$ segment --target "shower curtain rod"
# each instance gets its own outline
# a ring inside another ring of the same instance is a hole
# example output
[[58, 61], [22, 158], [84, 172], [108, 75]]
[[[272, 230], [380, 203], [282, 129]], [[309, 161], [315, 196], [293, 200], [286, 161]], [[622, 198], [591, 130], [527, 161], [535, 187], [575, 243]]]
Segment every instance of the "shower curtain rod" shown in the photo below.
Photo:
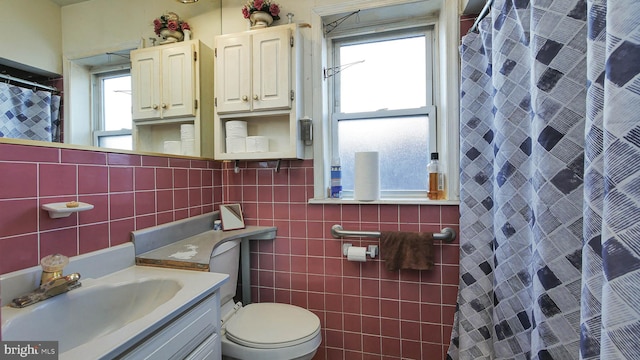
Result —
[[474, 32], [478, 30], [478, 26], [479, 22], [487, 16], [490, 10], [493, 0], [487, 0], [483, 8], [472, 26], [469, 30], [469, 32]]
[[5, 79], [11, 81], [18, 82], [22, 84], [28, 85], [56, 92], [60, 91], [55, 87], [43, 85], [38, 83], [22, 79], [5, 74], [0, 74], [0, 78]]

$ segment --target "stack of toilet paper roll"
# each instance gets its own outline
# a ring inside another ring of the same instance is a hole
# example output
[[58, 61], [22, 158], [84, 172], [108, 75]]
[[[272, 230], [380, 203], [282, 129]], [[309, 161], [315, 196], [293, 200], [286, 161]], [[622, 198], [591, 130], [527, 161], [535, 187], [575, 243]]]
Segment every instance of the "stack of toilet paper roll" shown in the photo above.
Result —
[[247, 121], [235, 121], [228, 121], [225, 123], [226, 137], [226, 153], [239, 153], [246, 152], [247, 126]]
[[247, 121], [234, 120], [225, 122], [226, 138], [226, 153], [233, 153], [256, 152], [269, 152], [269, 139], [264, 136], [248, 136], [247, 127]]
[[180, 128], [181, 130], [181, 151], [182, 155], [193, 156], [195, 155], [195, 128], [193, 124], [182, 124]]

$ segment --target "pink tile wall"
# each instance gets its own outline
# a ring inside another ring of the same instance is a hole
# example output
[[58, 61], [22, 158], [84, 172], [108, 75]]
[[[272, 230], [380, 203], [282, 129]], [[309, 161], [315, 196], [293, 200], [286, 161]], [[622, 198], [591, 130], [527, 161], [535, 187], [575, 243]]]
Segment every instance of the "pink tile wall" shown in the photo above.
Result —
[[[56, 252], [71, 256], [109, 247], [129, 241], [131, 231], [213, 211], [214, 205], [220, 202], [222, 195], [220, 163], [210, 161], [183, 159], [28, 146], [9, 144], [0, 144], [0, 274], [37, 265], [41, 257]], [[66, 202], [72, 200], [86, 202], [95, 205], [93, 210], [73, 214], [67, 218], [51, 219], [46, 211], [39, 209], [43, 203]]]
[[461, 37], [467, 34], [474, 23], [476, 19], [477, 15], [462, 15], [460, 19], [460, 35]]
[[[270, 163], [246, 163], [239, 174], [235, 174], [230, 164], [223, 169], [224, 198], [227, 203], [237, 202], [242, 205], [247, 224], [256, 225], [277, 226], [277, 236], [274, 242], [255, 242], [251, 252], [252, 293], [254, 301], [274, 301], [299, 305], [316, 313], [321, 318], [323, 341], [315, 359], [335, 360], [340, 359], [444, 359], [448, 347], [457, 296], [459, 248], [458, 243], [436, 245], [436, 265], [430, 271], [412, 271], [388, 272], [378, 259], [362, 263], [348, 262], [341, 252], [341, 241], [329, 235], [332, 224], [341, 224], [347, 230], [364, 230], [439, 231], [443, 227], [452, 227], [458, 230], [459, 214], [457, 206], [420, 205], [323, 205], [306, 203], [313, 195], [313, 176], [312, 161], [284, 161], [280, 172], [275, 173]], [[357, 246], [379, 243], [373, 239], [348, 239]]]
[[[261, 242], [252, 248], [253, 299], [257, 301], [275, 301], [299, 305], [315, 312], [322, 321], [323, 342], [315, 359], [444, 359], [455, 309], [458, 275], [458, 244], [436, 244], [436, 265], [432, 270], [388, 272], [378, 259], [362, 263], [348, 262], [341, 254], [341, 241], [330, 236], [330, 226], [341, 223], [348, 230], [375, 230], [437, 231], [444, 226], [459, 228], [458, 206], [396, 205], [318, 205], [306, 203], [313, 194], [313, 176], [312, 161], [284, 161], [280, 172], [275, 173], [270, 163], [246, 163], [239, 174], [234, 173], [230, 163], [221, 166], [218, 162], [0, 144], [0, 274], [37, 265], [39, 258], [55, 251], [71, 256], [97, 250], [128, 241], [130, 231], [160, 224], [211, 211], [220, 201], [242, 203], [247, 224], [278, 226], [278, 236], [274, 242]], [[62, 219], [51, 219], [39, 206], [44, 203], [71, 200], [88, 202], [95, 205], [94, 209]], [[372, 239], [349, 239], [356, 247], [378, 243]]]

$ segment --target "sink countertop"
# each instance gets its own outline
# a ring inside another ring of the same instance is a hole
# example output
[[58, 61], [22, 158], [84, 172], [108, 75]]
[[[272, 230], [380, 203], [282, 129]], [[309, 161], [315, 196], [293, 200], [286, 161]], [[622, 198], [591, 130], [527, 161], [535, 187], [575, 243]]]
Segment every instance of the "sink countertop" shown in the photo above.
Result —
[[[112, 358], [164, 326], [179, 314], [185, 311], [212, 294], [229, 279], [227, 274], [221, 274], [156, 268], [133, 265], [133, 244], [129, 243], [120, 246], [70, 258], [71, 262], [67, 268], [89, 275], [81, 279], [82, 287], [22, 309], [16, 309], [6, 306], [2, 306], [2, 327], [21, 313], [39, 306], [46, 306], [55, 301], [63, 301], [68, 296], [77, 296], [95, 286], [117, 286], [118, 284], [156, 278], [177, 280], [183, 286], [173, 297], [144, 316], [129, 323], [116, 331], [110, 332], [60, 354], [60, 359], [101, 359]], [[0, 285], [3, 285], [3, 295], [8, 297], [11, 292], [20, 291], [25, 282], [39, 281], [39, 266], [7, 274], [0, 277]], [[95, 273], [97, 264], [102, 265], [102, 269]], [[34, 341], [43, 339], [20, 339]], [[14, 286], [17, 282], [22, 286]]]
[[212, 294], [223, 284], [228, 280], [228, 276], [224, 274], [210, 273], [203, 273], [188, 271], [134, 266], [108, 276], [118, 277], [118, 281], [135, 281], [139, 279], [152, 278], [157, 276], [163, 279], [175, 279], [184, 285], [182, 289], [171, 299], [140, 319], [126, 325], [117, 331], [107, 334], [87, 343], [60, 354], [60, 360], [87, 359], [93, 358], [100, 359], [111, 359], [135, 345], [163, 327], [177, 316], [194, 306], [203, 299]]
[[135, 245], [135, 262], [139, 265], [201, 271], [209, 271], [210, 261], [215, 247], [225, 242], [236, 239], [241, 239], [240, 254], [241, 259], [242, 293], [242, 300], [244, 304], [251, 304], [250, 243], [251, 240], [275, 240], [277, 228], [266, 226], [247, 226], [243, 229], [223, 231], [213, 231], [213, 222], [220, 218], [218, 210], [210, 213], [200, 215], [132, 232], [132, 238]]
[[274, 239], [277, 227], [247, 226], [246, 228], [237, 230], [221, 231], [209, 230], [157, 248], [136, 256], [136, 264], [141, 265], [164, 267], [202, 271], [209, 271], [209, 265], [211, 256], [215, 247], [224, 242], [236, 239]]

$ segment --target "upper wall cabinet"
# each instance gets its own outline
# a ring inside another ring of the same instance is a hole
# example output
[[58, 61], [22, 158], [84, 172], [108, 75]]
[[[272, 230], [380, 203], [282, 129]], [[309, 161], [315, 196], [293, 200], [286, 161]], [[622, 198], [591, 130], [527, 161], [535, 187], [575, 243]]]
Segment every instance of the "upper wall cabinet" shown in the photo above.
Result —
[[[298, 119], [303, 116], [302, 75], [302, 58], [304, 42], [301, 29], [309, 26], [301, 24], [289, 24], [232, 34], [227, 34], [216, 37], [216, 77], [216, 108], [214, 122], [214, 134], [215, 160], [248, 160], [293, 159], [304, 157], [304, 144], [300, 137], [299, 123]], [[231, 121], [241, 121], [246, 122], [248, 142], [246, 147], [241, 146], [242, 139], [228, 139], [227, 125]], [[268, 145], [256, 149], [248, 144], [257, 139]], [[236, 146], [228, 146], [231, 142]]]
[[193, 41], [176, 43], [171, 45], [138, 50], [131, 53], [133, 84], [132, 83], [133, 103], [133, 118], [139, 120], [143, 119], [162, 118], [181, 116], [194, 116], [196, 106], [194, 102], [195, 98], [195, 89], [194, 85], [196, 54]]
[[217, 113], [243, 112], [256, 110], [279, 109], [287, 109], [291, 107], [291, 86], [290, 75], [291, 67], [292, 27], [288, 26], [280, 26], [247, 33], [226, 35], [218, 37], [216, 45], [216, 66], [218, 78], [216, 83]]
[[213, 157], [213, 135], [214, 88], [213, 75], [214, 59], [213, 50], [197, 40], [192, 40], [131, 51], [132, 70], [133, 132], [135, 150], [166, 153], [165, 142], [186, 140], [180, 126], [186, 124], [194, 125], [193, 137], [187, 147], [183, 146], [179, 153], [169, 152], [176, 154], [209, 157]]

